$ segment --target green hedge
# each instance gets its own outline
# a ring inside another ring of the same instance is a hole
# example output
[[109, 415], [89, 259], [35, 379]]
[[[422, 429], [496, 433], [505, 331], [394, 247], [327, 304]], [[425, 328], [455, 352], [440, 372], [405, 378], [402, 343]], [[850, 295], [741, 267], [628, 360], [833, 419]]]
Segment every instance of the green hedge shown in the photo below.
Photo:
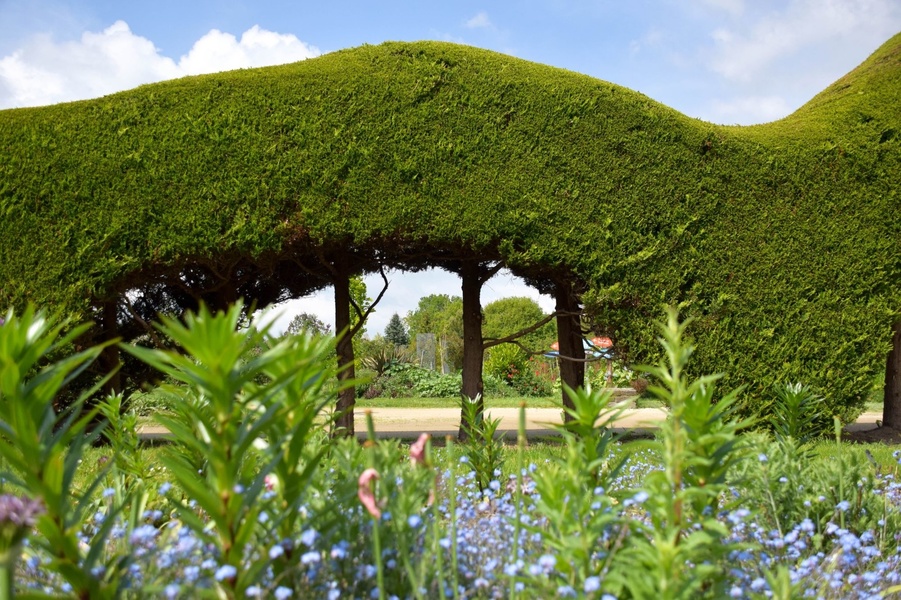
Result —
[[85, 315], [91, 305], [194, 263], [218, 268], [240, 257], [250, 264], [290, 263], [323, 273], [322, 258], [353, 251], [363, 269], [375, 259], [418, 267], [464, 256], [503, 258], [516, 273], [537, 280], [565, 272], [585, 282], [587, 310], [635, 361], [653, 360], [657, 349], [652, 321], [662, 316], [661, 305], [675, 302], [694, 317], [699, 371], [728, 371], [731, 384], [752, 383], [755, 398], [775, 379], [807, 382], [846, 418], [858, 409], [884, 363], [892, 320], [901, 312], [901, 198], [898, 193], [901, 74], [901, 36], [895, 36], [863, 64], [785, 120], [753, 127], [722, 127], [686, 117], [636, 92], [582, 75], [473, 48], [434, 42], [369, 45], [290, 65], [201, 76], [150, 85], [99, 99], [39, 108], [0, 111], [0, 305], [54, 304]]

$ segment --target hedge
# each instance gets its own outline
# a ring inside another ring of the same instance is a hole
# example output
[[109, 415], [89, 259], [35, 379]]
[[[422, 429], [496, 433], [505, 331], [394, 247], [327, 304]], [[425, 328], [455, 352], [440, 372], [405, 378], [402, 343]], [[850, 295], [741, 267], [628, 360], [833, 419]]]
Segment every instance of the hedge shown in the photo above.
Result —
[[[760, 398], [774, 380], [802, 381], [826, 396], [832, 410], [848, 419], [857, 412], [884, 367], [892, 323], [901, 313], [901, 196], [898, 192], [901, 77], [901, 38], [898, 34], [858, 67], [784, 120], [752, 127], [720, 126], [689, 118], [634, 91], [586, 76], [478, 49], [440, 42], [393, 43], [355, 48], [288, 65], [185, 78], [146, 86], [94, 100], [0, 112], [0, 306], [34, 302], [86, 316], [97, 303], [198, 264], [215, 271], [237, 263], [274, 279], [292, 270], [325, 274], [330, 257], [350, 253], [362, 272], [382, 263], [420, 268], [466, 257], [504, 260], [514, 272], [536, 282], [567, 275], [584, 284], [586, 313], [635, 362], [655, 360], [654, 325], [664, 304], [678, 304], [695, 319], [698, 371], [727, 371], [729, 384], [752, 384], [750, 398]], [[305, 279], [290, 290], [302, 294]]]

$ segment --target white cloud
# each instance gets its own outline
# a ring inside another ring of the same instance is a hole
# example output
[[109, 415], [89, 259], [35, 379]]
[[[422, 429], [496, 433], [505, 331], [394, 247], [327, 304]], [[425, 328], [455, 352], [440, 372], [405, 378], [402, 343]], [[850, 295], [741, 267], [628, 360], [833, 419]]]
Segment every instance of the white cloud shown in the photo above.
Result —
[[181, 57], [178, 62], [161, 54], [151, 40], [134, 34], [125, 22], [119, 20], [101, 32], [85, 32], [78, 41], [58, 42], [48, 35], [33, 36], [25, 46], [0, 59], [0, 108], [43, 105], [96, 97], [144, 84], [189, 75], [293, 62], [318, 55], [320, 50], [301, 41], [293, 35], [278, 34], [255, 26], [245, 32], [238, 41], [233, 35], [212, 30], [197, 41], [187, 55]]
[[260, 67], [299, 61], [319, 55], [319, 50], [302, 42], [294, 35], [271, 32], [255, 26], [243, 33], [239, 42], [233, 35], [216, 30], [212, 30], [195, 43], [189, 53], [181, 58], [178, 66], [187, 74], [196, 74], [209, 73], [238, 68]]
[[491, 28], [493, 25], [488, 15], [485, 11], [481, 11], [470, 19], [466, 21], [465, 26], [472, 29], [479, 28]]
[[860, 47], [862, 42], [884, 40], [894, 33], [901, 22], [901, 8], [896, 0], [791, 0], [780, 10], [771, 11], [757, 19], [743, 19], [740, 23], [750, 25], [743, 29], [742, 25], [718, 28], [711, 35], [715, 48], [709, 63], [710, 68], [730, 80], [741, 82], [749, 82], [798, 52], [815, 53], [818, 47], [840, 45], [844, 40], [851, 41], [853, 46]]

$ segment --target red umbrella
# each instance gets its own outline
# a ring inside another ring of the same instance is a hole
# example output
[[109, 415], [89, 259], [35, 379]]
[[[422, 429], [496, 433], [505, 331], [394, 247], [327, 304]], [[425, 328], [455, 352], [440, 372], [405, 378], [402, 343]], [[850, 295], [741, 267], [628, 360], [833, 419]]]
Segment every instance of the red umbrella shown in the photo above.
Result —
[[612, 340], [608, 337], [603, 337], [597, 336], [591, 339], [591, 344], [594, 346], [600, 348], [609, 348], [613, 346]]

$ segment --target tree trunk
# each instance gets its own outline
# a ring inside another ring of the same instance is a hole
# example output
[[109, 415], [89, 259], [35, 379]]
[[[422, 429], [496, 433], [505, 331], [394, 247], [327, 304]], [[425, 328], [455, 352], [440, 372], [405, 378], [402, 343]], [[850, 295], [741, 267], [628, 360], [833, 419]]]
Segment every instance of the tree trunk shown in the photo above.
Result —
[[[558, 284], [556, 286], [556, 310], [560, 313], [557, 317], [558, 345], [561, 382], [574, 390], [584, 386], [585, 372], [585, 353], [581, 328], [580, 305], [569, 284]], [[571, 399], [564, 388], [562, 392], [562, 400], [565, 407], [573, 408], [573, 404]], [[567, 414], [565, 418], [568, 422], [572, 418]]]
[[[103, 374], [114, 373], [103, 387], [107, 395], [122, 393], [122, 386], [119, 349], [117, 345], [113, 344], [104, 348], [100, 355], [100, 360], [103, 370]], [[111, 300], [103, 303], [101, 319], [102, 335], [102, 341], [106, 342], [118, 338], [117, 307], [117, 300]]]
[[893, 325], [892, 346], [887, 358], [884, 391], [883, 426], [901, 431], [901, 320]]
[[[350, 330], [351, 321], [350, 308], [350, 277], [341, 269], [340, 276], [336, 277], [334, 282], [335, 294], [335, 322], [337, 341], [336, 350], [339, 372], [338, 378], [340, 385], [355, 378], [353, 339]], [[354, 436], [354, 420], [355, 388], [351, 385], [339, 391], [336, 407], [337, 417], [335, 423], [337, 436]]]
[[[462, 281], [463, 325], [463, 338], [462, 395], [478, 403], [478, 413], [484, 410], [482, 367], [483, 363], [482, 318], [481, 312], [480, 297], [482, 283], [479, 265], [477, 261], [464, 261], [460, 273]], [[464, 423], [466, 416], [466, 410], [461, 410], [461, 427], [458, 435], [461, 440], [466, 438]]]

